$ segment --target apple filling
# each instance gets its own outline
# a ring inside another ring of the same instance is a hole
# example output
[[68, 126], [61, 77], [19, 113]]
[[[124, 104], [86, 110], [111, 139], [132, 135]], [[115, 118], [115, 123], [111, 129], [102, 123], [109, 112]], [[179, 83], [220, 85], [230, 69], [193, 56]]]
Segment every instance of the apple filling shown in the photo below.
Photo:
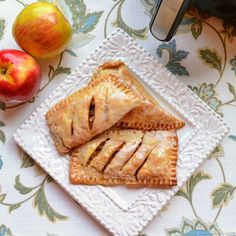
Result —
[[92, 130], [95, 118], [95, 102], [94, 97], [93, 97], [90, 103], [89, 112], [89, 119], [88, 117], [89, 121], [89, 126], [90, 130]]

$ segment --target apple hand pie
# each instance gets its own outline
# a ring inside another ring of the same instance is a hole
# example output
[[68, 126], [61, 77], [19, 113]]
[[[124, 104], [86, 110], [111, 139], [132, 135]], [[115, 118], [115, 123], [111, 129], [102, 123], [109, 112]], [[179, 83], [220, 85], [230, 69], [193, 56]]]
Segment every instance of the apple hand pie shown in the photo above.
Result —
[[96, 82], [80, 90], [53, 106], [46, 114], [46, 119], [52, 135], [57, 150], [62, 154], [69, 152], [73, 148], [88, 141], [93, 137], [110, 128], [129, 112], [140, 104], [139, 98], [127, 87], [120, 82], [116, 76], [112, 75], [108, 75], [105, 79]]
[[110, 61], [100, 66], [94, 74], [90, 83], [91, 84], [105, 78], [109, 75], [113, 75], [117, 76], [124, 85], [132, 90], [137, 97], [141, 100], [141, 104], [131, 111], [119, 121], [116, 125], [116, 127], [123, 128], [128, 128], [146, 130], [169, 130], [174, 129], [176, 130], [181, 128], [184, 126], [184, 122], [177, 119], [169, 113], [162, 108], [157, 102], [147, 91], [141, 84], [137, 79], [135, 75], [127, 68], [123, 62], [119, 61]]
[[160, 187], [170, 187], [176, 184], [176, 166], [178, 151], [178, 140], [176, 131], [149, 131], [133, 130], [111, 129], [95, 137], [88, 142], [78, 147], [73, 150], [70, 162], [70, 181], [74, 184], [83, 184], [92, 185], [96, 184], [107, 185], [117, 185], [121, 184], [130, 185], [154, 185]]

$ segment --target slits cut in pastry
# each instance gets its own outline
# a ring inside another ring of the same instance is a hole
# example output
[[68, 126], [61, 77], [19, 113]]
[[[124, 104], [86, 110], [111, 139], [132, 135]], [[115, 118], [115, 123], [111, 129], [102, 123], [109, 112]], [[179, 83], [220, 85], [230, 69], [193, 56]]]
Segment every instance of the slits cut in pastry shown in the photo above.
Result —
[[70, 181], [74, 184], [80, 184], [93, 185], [97, 184], [104, 185], [155, 185], [155, 187], [170, 187], [176, 185], [176, 167], [178, 151], [178, 140], [176, 131], [150, 131], [132, 130], [112, 129], [95, 137], [88, 142], [74, 149], [70, 161]]
[[119, 61], [110, 61], [100, 66], [94, 74], [90, 83], [91, 84], [105, 78], [109, 75], [113, 75], [117, 76], [120, 80], [126, 87], [131, 89], [135, 94], [138, 97], [142, 100], [141, 104], [137, 107], [131, 111], [116, 124], [116, 127], [123, 128], [128, 128], [146, 130], [169, 130], [174, 129], [176, 130], [182, 128], [185, 124], [184, 122], [179, 120], [169, 113], [162, 108], [157, 102], [148, 92], [138, 80], [135, 75], [131, 72], [123, 62]]
[[106, 79], [100, 80], [80, 90], [53, 106], [46, 114], [46, 119], [52, 135], [57, 150], [62, 154], [69, 152], [72, 148], [77, 146], [86, 142], [95, 136], [110, 128], [129, 112], [140, 104], [140, 101], [134, 93], [130, 89], [126, 87], [113, 75], [109, 75]]

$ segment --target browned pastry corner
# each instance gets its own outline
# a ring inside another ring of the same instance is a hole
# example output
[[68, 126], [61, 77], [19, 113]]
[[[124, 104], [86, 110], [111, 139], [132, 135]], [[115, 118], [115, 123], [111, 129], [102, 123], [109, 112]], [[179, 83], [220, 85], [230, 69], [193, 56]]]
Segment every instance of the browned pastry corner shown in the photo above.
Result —
[[176, 130], [182, 128], [185, 124], [183, 121], [179, 120], [162, 108], [157, 102], [148, 92], [138, 80], [135, 75], [131, 72], [123, 62], [119, 61], [110, 61], [100, 66], [94, 74], [89, 84], [93, 84], [100, 80], [102, 80], [109, 75], [113, 75], [117, 76], [120, 80], [126, 87], [131, 89], [136, 96], [141, 100], [141, 104], [135, 108], [131, 111], [118, 122], [117, 121], [116, 127], [123, 128], [128, 128], [146, 130], [169, 130], [174, 129]]
[[95, 136], [110, 128], [129, 112], [140, 104], [140, 99], [114, 75], [108, 75], [103, 79], [97, 81], [80, 90], [53, 106], [46, 114], [46, 119], [51, 132], [54, 143], [59, 153], [64, 154], [70, 151], [70, 149], [86, 142]]
[[97, 136], [88, 142], [74, 149], [70, 161], [70, 181], [74, 184], [82, 184], [93, 185], [97, 184], [106, 185], [149, 185], [157, 187], [170, 187], [176, 185], [176, 166], [178, 151], [178, 140], [176, 131], [148, 131], [134, 130], [112, 129]]

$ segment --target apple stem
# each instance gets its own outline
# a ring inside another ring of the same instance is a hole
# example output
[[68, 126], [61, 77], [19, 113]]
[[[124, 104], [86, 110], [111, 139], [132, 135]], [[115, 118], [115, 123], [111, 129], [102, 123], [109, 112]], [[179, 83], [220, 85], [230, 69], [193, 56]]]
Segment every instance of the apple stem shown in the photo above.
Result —
[[4, 75], [5, 75], [7, 70], [5, 69], [7, 68], [0, 68], [0, 73]]

